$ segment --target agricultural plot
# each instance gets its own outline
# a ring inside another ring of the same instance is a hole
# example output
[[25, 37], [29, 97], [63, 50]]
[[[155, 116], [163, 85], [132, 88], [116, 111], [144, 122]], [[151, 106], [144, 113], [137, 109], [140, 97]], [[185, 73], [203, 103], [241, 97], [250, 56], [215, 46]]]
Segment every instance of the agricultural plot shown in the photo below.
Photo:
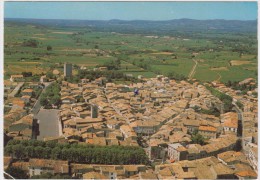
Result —
[[[257, 78], [257, 54], [253, 52], [241, 52], [235, 49], [238, 45], [247, 47], [250, 42], [253, 49], [257, 46], [256, 41], [249, 36], [251, 39], [246, 38], [245, 35], [241, 36], [233, 34], [225, 39], [219, 41], [219, 34], [211, 34], [204, 38], [200, 38], [203, 34], [196, 34], [192, 37], [187, 38], [170, 36], [158, 36], [135, 34], [124, 34], [112, 32], [97, 32], [87, 28], [57, 28], [52, 27], [10, 23], [5, 23], [4, 39], [4, 66], [5, 78], [9, 78], [11, 74], [15, 74], [30, 71], [34, 74], [46, 73], [48, 71], [52, 71], [55, 67], [61, 70], [63, 62], [68, 62], [85, 67], [90, 68], [120, 59], [121, 63], [119, 71], [135, 76], [142, 75], [145, 77], [155, 77], [157, 73], [166, 75], [172, 72], [188, 77], [196, 61], [198, 64], [194, 71], [193, 78], [203, 81], [210, 81], [217, 80], [225, 82], [229, 80], [242, 80], [249, 77]], [[34, 40], [38, 43], [36, 47], [24, 46], [26, 40]], [[235, 44], [234, 39], [240, 39], [240, 44]], [[51, 49], [46, 49], [49, 45]], [[218, 38], [217, 41], [214, 37]]]

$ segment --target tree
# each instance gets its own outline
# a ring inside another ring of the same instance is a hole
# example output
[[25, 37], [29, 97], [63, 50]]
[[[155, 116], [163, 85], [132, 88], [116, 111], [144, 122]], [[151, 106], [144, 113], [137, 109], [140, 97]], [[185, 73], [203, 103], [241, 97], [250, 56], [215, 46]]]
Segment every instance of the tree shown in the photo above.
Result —
[[27, 175], [26, 171], [23, 170], [19, 168], [10, 166], [10, 168], [9, 166], [6, 170], [6, 173], [10, 174], [12, 176], [17, 179], [28, 179], [28, 175]]
[[47, 47], [47, 51], [51, 51], [52, 50], [52, 46], [48, 45]]
[[205, 143], [205, 139], [200, 133], [199, 135], [198, 130], [195, 130], [192, 134], [191, 141], [192, 139], [192, 143], [197, 144], [203, 145], [207, 143]]
[[34, 48], [38, 47], [39, 43], [37, 40], [33, 39], [25, 40], [27, 39], [25, 39], [22, 45], [28, 47], [34, 47]]
[[47, 97], [45, 93], [43, 93], [40, 97], [40, 102], [41, 106], [45, 106], [48, 105], [48, 101]]

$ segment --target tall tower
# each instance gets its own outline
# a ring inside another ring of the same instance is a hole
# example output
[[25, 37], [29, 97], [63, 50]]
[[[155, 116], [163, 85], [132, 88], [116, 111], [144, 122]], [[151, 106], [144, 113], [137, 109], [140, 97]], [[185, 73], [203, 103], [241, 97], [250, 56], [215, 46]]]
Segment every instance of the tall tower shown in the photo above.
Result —
[[68, 63], [64, 63], [64, 76], [67, 77], [72, 76], [72, 64]]
[[91, 107], [91, 118], [97, 118], [98, 116], [98, 109], [97, 105], [92, 104]]

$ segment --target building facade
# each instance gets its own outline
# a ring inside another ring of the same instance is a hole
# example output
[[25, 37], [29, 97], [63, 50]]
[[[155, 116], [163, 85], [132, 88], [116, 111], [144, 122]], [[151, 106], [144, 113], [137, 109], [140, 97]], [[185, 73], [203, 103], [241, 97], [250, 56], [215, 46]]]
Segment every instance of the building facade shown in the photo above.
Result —
[[65, 77], [69, 77], [72, 76], [72, 64], [68, 63], [65, 63], [64, 66], [64, 75]]

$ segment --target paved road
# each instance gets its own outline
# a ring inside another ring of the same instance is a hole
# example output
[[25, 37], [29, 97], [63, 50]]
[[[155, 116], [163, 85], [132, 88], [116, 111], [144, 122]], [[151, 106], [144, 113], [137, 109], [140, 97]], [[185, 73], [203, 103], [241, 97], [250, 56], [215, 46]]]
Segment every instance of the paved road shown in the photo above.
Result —
[[61, 135], [58, 117], [59, 110], [50, 109], [50, 110], [45, 109], [41, 109], [37, 115], [36, 117], [39, 121], [39, 128], [40, 134], [37, 138], [38, 140], [42, 140], [45, 137], [58, 137]]
[[[40, 99], [39, 101], [41, 94], [38, 98], [38, 99], [34, 105], [31, 111], [32, 114], [37, 115], [37, 114], [39, 111], [41, 107], [40, 103]], [[43, 83], [45, 84], [45, 88], [43, 89], [42, 93], [45, 92], [46, 88], [53, 82], [49, 83]]]

